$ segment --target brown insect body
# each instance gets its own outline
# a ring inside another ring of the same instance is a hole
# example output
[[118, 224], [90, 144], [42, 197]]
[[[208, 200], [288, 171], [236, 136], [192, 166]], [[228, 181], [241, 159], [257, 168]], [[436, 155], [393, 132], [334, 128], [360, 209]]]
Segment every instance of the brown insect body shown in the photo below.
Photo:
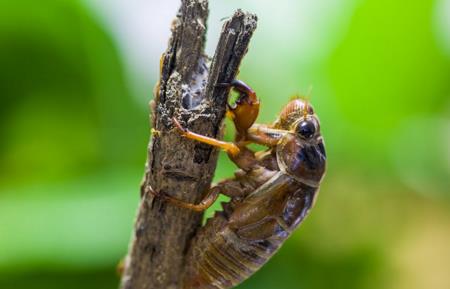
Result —
[[225, 207], [223, 212], [217, 213], [203, 228], [197, 236], [192, 245], [187, 267], [190, 268], [186, 275], [185, 284], [185, 289], [198, 288], [203, 289], [232, 288], [246, 279], [267, 262], [270, 257], [274, 254], [306, 215], [311, 207], [317, 190], [310, 187], [302, 187], [285, 174], [280, 172], [270, 179], [253, 194], [229, 209]]
[[[191, 244], [187, 259], [184, 281], [184, 289], [223, 289], [232, 288], [246, 279], [266, 263], [306, 216], [313, 205], [318, 192], [319, 185], [325, 171], [326, 158], [318, 120], [309, 104], [302, 99], [294, 99], [286, 106], [280, 115], [279, 119], [269, 126], [255, 124], [250, 127], [245, 113], [233, 117], [238, 134], [236, 143], [226, 143], [183, 130], [176, 121], [175, 123], [185, 137], [211, 144], [226, 150], [231, 158], [240, 169], [235, 173], [235, 177], [221, 182], [214, 186], [203, 202], [199, 205], [187, 204], [168, 196], [161, 196], [177, 205], [201, 211], [212, 204], [219, 193], [232, 197], [230, 201], [222, 204], [223, 211], [218, 212], [198, 231]], [[250, 142], [258, 143], [270, 147], [266, 152], [256, 154], [245, 146]], [[253, 104], [243, 93], [240, 102], [248, 106]], [[231, 83], [241, 92], [247, 90], [243, 83]], [[230, 112], [235, 114], [240, 111], [235, 108], [230, 108]], [[255, 119], [255, 111], [247, 117]], [[259, 102], [255, 102], [255, 110], [259, 109]]]

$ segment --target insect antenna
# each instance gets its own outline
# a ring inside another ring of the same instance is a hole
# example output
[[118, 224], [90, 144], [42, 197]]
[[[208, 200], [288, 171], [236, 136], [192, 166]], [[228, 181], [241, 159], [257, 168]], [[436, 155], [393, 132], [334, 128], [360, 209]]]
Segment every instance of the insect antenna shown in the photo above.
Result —
[[314, 85], [310, 84], [307, 91], [306, 95], [305, 95], [303, 100], [304, 100], [303, 112], [303, 116], [305, 119], [308, 114], [308, 109], [310, 102], [311, 97], [313, 88], [313, 86]]

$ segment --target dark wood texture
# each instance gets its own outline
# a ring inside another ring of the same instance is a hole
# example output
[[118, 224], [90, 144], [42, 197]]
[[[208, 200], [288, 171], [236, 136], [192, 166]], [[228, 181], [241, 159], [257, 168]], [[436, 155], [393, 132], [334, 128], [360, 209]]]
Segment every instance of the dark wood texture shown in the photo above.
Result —
[[145, 175], [141, 188], [141, 202], [139, 206], [134, 231], [121, 282], [121, 289], [181, 289], [181, 277], [184, 270], [185, 258], [191, 240], [201, 225], [202, 214], [179, 208], [166, 203], [148, 193], [150, 187], [157, 191], [191, 202], [198, 202], [209, 188], [216, 167], [217, 151], [208, 146], [182, 138], [173, 128], [172, 117], [176, 117], [183, 126], [195, 132], [215, 137], [221, 137], [220, 132], [226, 109], [228, 89], [216, 84], [229, 82], [235, 78], [241, 61], [246, 52], [252, 34], [256, 27], [256, 16], [238, 10], [224, 25], [214, 58], [210, 60], [204, 53], [204, 48], [208, 8], [208, 0], [183, 0], [177, 16], [172, 25], [172, 36], [162, 59], [160, 80], [155, 92], [155, 99], [153, 117], [153, 127], [158, 133], [154, 135], [149, 146]]

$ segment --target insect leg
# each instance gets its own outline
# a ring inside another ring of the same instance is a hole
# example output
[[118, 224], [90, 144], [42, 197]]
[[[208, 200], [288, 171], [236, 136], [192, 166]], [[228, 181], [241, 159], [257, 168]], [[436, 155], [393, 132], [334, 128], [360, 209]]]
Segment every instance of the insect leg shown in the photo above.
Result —
[[187, 129], [183, 128], [178, 121], [174, 118], [173, 119], [174, 124], [182, 136], [194, 140], [211, 145], [215, 147], [220, 148], [224, 150], [231, 155], [234, 156], [238, 155], [240, 151], [239, 147], [235, 144], [234, 143], [221, 141], [210, 137], [205, 136], [192, 132]]
[[211, 206], [215, 202], [219, 195], [221, 191], [220, 187], [212, 187], [202, 201], [200, 203], [196, 204], [189, 203], [168, 195], [164, 193], [154, 191], [151, 187], [148, 192], [157, 197], [159, 197], [168, 202], [176, 206], [183, 208], [189, 209], [197, 212], [201, 212], [205, 210]]
[[247, 130], [247, 139], [252, 142], [263, 145], [271, 147], [277, 145], [280, 139], [284, 137], [289, 131], [276, 129], [270, 127], [266, 125], [256, 124]]
[[283, 228], [283, 230], [289, 233], [292, 233], [292, 230], [282, 217], [278, 216], [276, 217], [274, 217], [277, 222], [279, 226]]
[[237, 140], [245, 140], [246, 133], [248, 129], [252, 126], [258, 116], [260, 104], [259, 100], [257, 98], [255, 91], [242, 81], [238, 80], [234, 80], [228, 84], [223, 84], [231, 86], [235, 90], [241, 94], [233, 106], [229, 105], [228, 108], [227, 114], [233, 121], [235, 125], [237, 133]]

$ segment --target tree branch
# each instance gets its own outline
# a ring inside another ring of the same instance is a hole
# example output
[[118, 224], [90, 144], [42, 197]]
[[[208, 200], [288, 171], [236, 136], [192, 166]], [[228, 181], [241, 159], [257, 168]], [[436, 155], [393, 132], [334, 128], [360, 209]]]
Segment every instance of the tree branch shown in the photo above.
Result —
[[201, 224], [202, 214], [178, 208], [164, 202], [148, 193], [149, 188], [191, 202], [199, 202], [209, 188], [216, 166], [218, 152], [209, 146], [182, 138], [172, 127], [172, 117], [176, 117], [182, 125], [198, 133], [215, 137], [221, 137], [220, 130], [225, 113], [228, 94], [228, 89], [216, 84], [229, 82], [235, 78], [241, 61], [246, 52], [252, 34], [256, 28], [256, 16], [238, 10], [224, 25], [212, 63], [204, 53], [204, 48], [208, 7], [208, 0], [182, 0], [182, 5], [172, 26], [172, 35], [167, 49], [162, 58], [160, 82], [156, 90], [153, 124], [158, 133], [152, 139], [149, 150], [144, 179], [141, 188], [141, 201], [121, 283], [121, 289], [181, 289], [181, 277], [184, 270], [184, 260], [190, 241]]

